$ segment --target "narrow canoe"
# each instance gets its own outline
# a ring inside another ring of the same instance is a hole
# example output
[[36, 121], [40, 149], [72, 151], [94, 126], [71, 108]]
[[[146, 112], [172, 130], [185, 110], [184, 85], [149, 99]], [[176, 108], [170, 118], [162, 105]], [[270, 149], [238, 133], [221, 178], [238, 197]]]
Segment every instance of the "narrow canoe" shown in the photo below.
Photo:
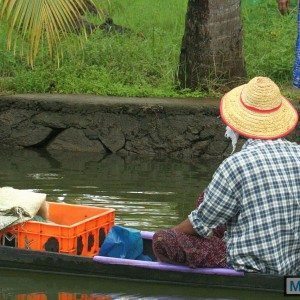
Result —
[[[172, 285], [178, 285], [180, 284], [193, 286], [255, 290], [262, 291], [283, 292], [284, 284], [284, 276], [267, 275], [255, 273], [250, 273], [238, 272], [231, 269], [213, 268], [204, 268], [192, 269], [187, 267], [162, 263], [122, 259], [97, 256], [93, 258], [55, 253], [51, 252], [27, 250], [4, 246], [0, 246], [0, 268], [37, 271], [42, 272], [55, 273], [59, 273], [82, 276], [109, 278], [116, 278], [130, 280], [140, 280], [146, 282], [159, 282]], [[151, 245], [152, 241], [152, 233], [148, 232], [142, 232], [144, 244], [144, 254], [153, 256]]]

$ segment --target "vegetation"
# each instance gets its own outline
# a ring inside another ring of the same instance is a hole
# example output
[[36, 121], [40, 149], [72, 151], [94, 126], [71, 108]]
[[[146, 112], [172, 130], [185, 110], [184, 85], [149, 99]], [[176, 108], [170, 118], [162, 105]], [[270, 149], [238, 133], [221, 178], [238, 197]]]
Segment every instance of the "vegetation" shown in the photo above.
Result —
[[[85, 93], [104, 95], [127, 96], [186, 97], [207, 96], [201, 91], [192, 92], [188, 90], [175, 90], [174, 75], [177, 70], [187, 4], [187, 0], [110, 0], [110, 4], [105, 4], [104, 11], [113, 19], [114, 23], [121, 25], [129, 30], [112, 31], [108, 33], [99, 29], [93, 32], [82, 49], [74, 42], [77, 38], [77, 34], [72, 34], [67, 40], [63, 41], [64, 57], [58, 68], [56, 59], [50, 59], [45, 49], [38, 54], [34, 69], [27, 64], [25, 55], [14, 56], [12, 52], [7, 50], [5, 45], [6, 35], [5, 26], [0, 27], [0, 90], [8, 92], [26, 93], [24, 92]], [[290, 15], [282, 16], [278, 13], [275, 0], [244, 0], [242, 7], [245, 34], [244, 47], [248, 74], [249, 78], [259, 75], [269, 76], [283, 87], [285, 95], [295, 97], [289, 89], [291, 78], [297, 27], [296, 18], [297, 13], [296, 0], [292, 0]], [[89, 21], [95, 23], [102, 24], [105, 20], [91, 15]], [[216, 95], [217, 91], [209, 91], [209, 95]]]
[[[60, 44], [63, 38], [68, 37], [69, 33], [78, 31], [82, 22], [82, 14], [89, 9], [86, 4], [88, 0], [44, 0], [40, 1], [20, 0], [0, 0], [0, 19], [2, 26], [6, 27], [7, 42], [8, 50], [14, 45], [14, 51], [18, 51], [27, 54], [27, 62], [33, 67], [36, 58], [42, 46], [47, 49], [50, 57], [55, 56], [56, 60], [59, 61], [62, 51]], [[92, 1], [88, 3], [95, 7]]]

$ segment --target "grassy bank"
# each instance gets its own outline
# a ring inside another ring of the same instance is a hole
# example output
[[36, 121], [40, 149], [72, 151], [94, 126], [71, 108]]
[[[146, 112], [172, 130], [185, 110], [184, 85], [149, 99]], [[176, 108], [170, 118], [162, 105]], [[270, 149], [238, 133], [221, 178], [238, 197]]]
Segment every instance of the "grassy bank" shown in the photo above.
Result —
[[[206, 96], [200, 92], [178, 91], [174, 90], [174, 75], [177, 69], [179, 53], [183, 31], [187, 0], [111, 0], [110, 5], [105, 8], [111, 15], [115, 23], [133, 29], [132, 33], [126, 34], [106, 35], [102, 32], [98, 31], [91, 35], [82, 51], [74, 51], [70, 42], [64, 47], [68, 49], [60, 68], [45, 56], [40, 55], [34, 69], [32, 71], [21, 58], [15, 57], [5, 49], [5, 41], [4, 32], [0, 30], [0, 90], [10, 91], [19, 93], [30, 92], [85, 93], [104, 95], [129, 96], [179, 97]], [[247, 68], [249, 78], [258, 75], [269, 76], [283, 87], [285, 95], [295, 97], [289, 90], [290, 85], [296, 35], [296, 0], [292, 1], [292, 10], [290, 15], [283, 17], [278, 14], [275, 0], [244, 0], [242, 10], [245, 35], [244, 43]]]

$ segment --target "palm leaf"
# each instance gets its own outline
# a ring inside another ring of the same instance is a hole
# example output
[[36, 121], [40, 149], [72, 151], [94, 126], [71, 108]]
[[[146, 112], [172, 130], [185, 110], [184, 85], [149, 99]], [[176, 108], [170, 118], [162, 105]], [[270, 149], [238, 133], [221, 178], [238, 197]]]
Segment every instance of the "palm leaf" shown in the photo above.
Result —
[[69, 33], [77, 30], [78, 22], [81, 12], [86, 10], [85, 0], [0, 0], [0, 22], [5, 22], [8, 28], [7, 35], [7, 44], [9, 49], [13, 45], [19, 45], [23, 50], [24, 46], [27, 50], [28, 62], [32, 67], [43, 42], [47, 45], [50, 56], [56, 55], [57, 59], [61, 56], [59, 44]]

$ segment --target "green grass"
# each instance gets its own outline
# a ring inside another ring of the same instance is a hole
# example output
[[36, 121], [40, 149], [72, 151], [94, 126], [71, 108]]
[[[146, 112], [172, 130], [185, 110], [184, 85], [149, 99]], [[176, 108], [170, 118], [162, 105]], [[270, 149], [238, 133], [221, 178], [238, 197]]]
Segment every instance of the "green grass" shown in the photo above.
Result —
[[[6, 50], [4, 30], [0, 28], [0, 91], [21, 93], [30, 92], [80, 93], [121, 96], [160, 97], [195, 97], [208, 95], [200, 91], [192, 92], [188, 90], [179, 91], [174, 88], [174, 77], [178, 64], [181, 41], [183, 34], [187, 0], [110, 0], [110, 4], [103, 9], [111, 15], [115, 23], [133, 29], [133, 34], [115, 35], [106, 35], [99, 31], [92, 34], [82, 50], [74, 48], [76, 44], [71, 41], [76, 37], [71, 37], [63, 46], [66, 51], [64, 58], [59, 68], [55, 62], [50, 60], [46, 55], [40, 55], [33, 70], [28, 67], [24, 58], [16, 57]], [[290, 86], [296, 36], [296, 0], [292, 1], [290, 15], [282, 17], [276, 10], [276, 0], [243, 0], [242, 12], [244, 25], [244, 45], [247, 68], [249, 78], [259, 75], [268, 76], [282, 86], [287, 96], [296, 96], [289, 92], [288, 86]], [[94, 23], [102, 21], [93, 18]], [[209, 95], [215, 95], [213, 90]]]

